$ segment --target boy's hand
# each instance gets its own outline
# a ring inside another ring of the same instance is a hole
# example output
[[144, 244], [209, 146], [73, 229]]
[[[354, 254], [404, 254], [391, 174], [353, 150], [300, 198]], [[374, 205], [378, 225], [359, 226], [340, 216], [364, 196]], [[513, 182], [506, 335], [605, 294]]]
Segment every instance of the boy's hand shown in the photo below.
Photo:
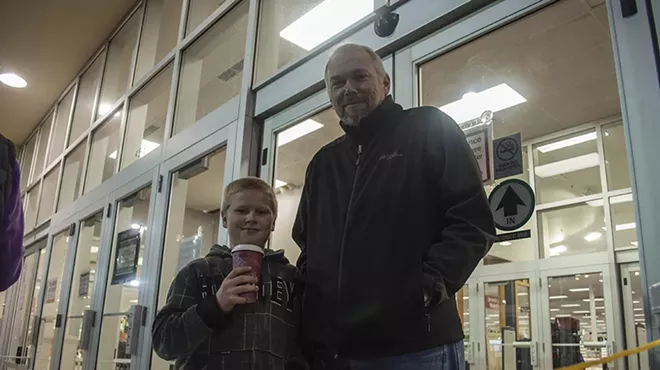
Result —
[[249, 303], [247, 299], [239, 295], [248, 292], [254, 292], [258, 291], [258, 286], [256, 285], [258, 281], [256, 277], [248, 274], [252, 271], [251, 267], [245, 266], [247, 267], [239, 267], [231, 271], [229, 275], [225, 278], [216, 294], [216, 299], [219, 306], [223, 312], [228, 313], [232, 311], [235, 305], [244, 304]]

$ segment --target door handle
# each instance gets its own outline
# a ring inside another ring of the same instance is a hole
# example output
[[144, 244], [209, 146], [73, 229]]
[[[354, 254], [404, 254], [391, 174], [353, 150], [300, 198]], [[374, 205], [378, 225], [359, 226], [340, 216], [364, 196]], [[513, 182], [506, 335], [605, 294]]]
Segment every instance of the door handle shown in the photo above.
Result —
[[132, 355], [136, 355], [138, 351], [140, 333], [142, 328], [145, 324], [146, 319], [147, 307], [140, 305], [134, 305], [130, 307], [128, 323], [129, 323], [129, 328], [126, 343], [126, 353]]
[[79, 345], [81, 350], [88, 350], [89, 348], [90, 341], [92, 329], [95, 325], [96, 311], [92, 310], [85, 310], [83, 316], [81, 332], [80, 344]]
[[34, 317], [33, 315], [32, 331], [31, 335], [30, 342], [33, 347], [37, 345], [38, 338], [38, 334], [40, 327], [41, 319], [39, 316], [35, 315]]
[[532, 367], [537, 367], [538, 365], [538, 349], [537, 351], [538, 343], [535, 341], [531, 343], [530, 348], [530, 353], [531, 363]]
[[636, 0], [620, 0], [621, 11], [622, 13], [623, 18], [628, 18], [634, 15], [638, 12]]

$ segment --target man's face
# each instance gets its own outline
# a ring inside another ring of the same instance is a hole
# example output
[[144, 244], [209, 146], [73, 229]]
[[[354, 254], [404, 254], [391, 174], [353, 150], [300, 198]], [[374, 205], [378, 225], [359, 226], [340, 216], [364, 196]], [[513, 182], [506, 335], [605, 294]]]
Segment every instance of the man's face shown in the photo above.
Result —
[[250, 244], [264, 247], [274, 227], [275, 216], [271, 210], [268, 196], [264, 192], [257, 190], [243, 190], [231, 197], [230, 205], [223, 217], [223, 226], [228, 229], [230, 244], [234, 246], [241, 244]]
[[374, 62], [368, 53], [358, 48], [348, 48], [335, 53], [328, 63], [326, 71], [326, 81], [327, 89], [333, 108], [342, 121], [348, 125], [358, 125], [361, 119], [369, 115], [385, 98], [389, 94], [390, 84], [389, 76], [379, 74]]

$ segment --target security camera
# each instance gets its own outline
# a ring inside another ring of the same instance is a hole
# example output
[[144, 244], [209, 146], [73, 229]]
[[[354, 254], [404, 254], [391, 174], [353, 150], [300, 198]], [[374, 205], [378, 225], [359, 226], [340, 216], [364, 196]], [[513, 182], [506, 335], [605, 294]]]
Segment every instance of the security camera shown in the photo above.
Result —
[[386, 7], [385, 11], [377, 15], [377, 17], [374, 23], [374, 30], [376, 34], [380, 37], [387, 37], [391, 36], [394, 32], [399, 22], [399, 14], [392, 12]]

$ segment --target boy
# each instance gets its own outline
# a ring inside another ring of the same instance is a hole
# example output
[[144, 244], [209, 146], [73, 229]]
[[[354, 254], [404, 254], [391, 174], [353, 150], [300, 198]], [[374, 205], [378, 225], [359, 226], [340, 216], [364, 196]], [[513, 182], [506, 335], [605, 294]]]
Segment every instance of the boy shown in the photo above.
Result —
[[[165, 360], [176, 360], [175, 369], [277, 370], [306, 369], [306, 364], [296, 355], [295, 344], [298, 317], [297, 298], [294, 294], [294, 284], [299, 272], [284, 256], [283, 251], [265, 249], [261, 269], [261, 282], [251, 275], [251, 267], [240, 267], [233, 270], [231, 248], [238, 245], [254, 245], [263, 249], [273, 230], [277, 212], [277, 202], [273, 189], [259, 178], [243, 178], [230, 183], [225, 190], [221, 215], [223, 226], [228, 229], [230, 247], [215, 245], [206, 257], [194, 260], [179, 272], [169, 290], [166, 305], [158, 312], [152, 330], [154, 351]], [[258, 292], [256, 301], [251, 301], [240, 294]]]

